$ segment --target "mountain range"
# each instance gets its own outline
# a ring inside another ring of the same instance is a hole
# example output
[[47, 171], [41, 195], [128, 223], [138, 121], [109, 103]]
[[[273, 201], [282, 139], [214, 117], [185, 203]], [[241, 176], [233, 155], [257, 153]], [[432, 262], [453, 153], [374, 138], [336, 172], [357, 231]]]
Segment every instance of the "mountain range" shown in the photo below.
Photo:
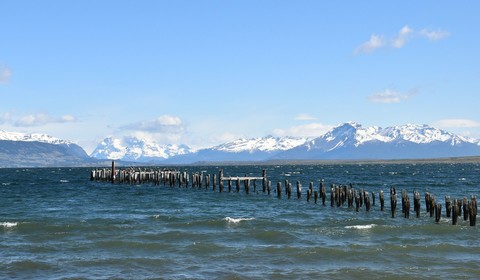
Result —
[[71, 142], [57, 138], [44, 134], [28, 134], [13, 132], [7, 132], [0, 129], [0, 167], [23, 167], [56, 166], [80, 166], [90, 163], [94, 161], [81, 147]]
[[266, 161], [271, 160], [354, 160], [408, 159], [480, 156], [480, 140], [459, 136], [449, 132], [426, 125], [410, 124], [383, 128], [375, 126], [365, 128], [354, 122], [340, 124], [321, 136], [314, 138], [276, 137], [270, 136], [246, 139], [244, 138], [209, 148], [196, 150], [184, 145], [160, 145], [153, 141], [130, 136], [120, 138], [106, 137], [89, 156], [77, 144], [42, 134], [28, 134], [0, 131], [0, 166], [15, 166], [76, 165], [108, 160], [117, 160], [134, 163], [163, 164], [186, 164], [202, 162]]

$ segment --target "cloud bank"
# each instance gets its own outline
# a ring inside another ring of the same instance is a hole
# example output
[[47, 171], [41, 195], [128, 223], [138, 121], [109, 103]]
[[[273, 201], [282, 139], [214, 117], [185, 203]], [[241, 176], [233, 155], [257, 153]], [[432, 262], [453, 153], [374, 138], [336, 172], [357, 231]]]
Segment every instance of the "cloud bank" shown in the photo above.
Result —
[[37, 114], [32, 114], [23, 116], [13, 122], [13, 125], [17, 127], [30, 127], [41, 126], [54, 123], [70, 123], [75, 122], [78, 120], [73, 116], [69, 115], [65, 115], [58, 117], [54, 117], [47, 114], [41, 113]]

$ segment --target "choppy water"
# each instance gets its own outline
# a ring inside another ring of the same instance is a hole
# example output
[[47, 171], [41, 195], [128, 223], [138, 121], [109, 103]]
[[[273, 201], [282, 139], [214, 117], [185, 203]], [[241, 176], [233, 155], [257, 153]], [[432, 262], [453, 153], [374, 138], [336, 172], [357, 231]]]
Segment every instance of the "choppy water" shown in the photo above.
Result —
[[[303, 198], [278, 199], [273, 192], [270, 196], [261, 192], [260, 181], [256, 193], [232, 192], [219, 193], [212, 190], [144, 185], [117, 185], [89, 182], [89, 168], [23, 169], [0, 169], [0, 278], [43, 279], [87, 278], [92, 279], [143, 279], [148, 278], [171, 279], [195, 278], [202, 279], [307, 279], [326, 278], [330, 279], [431, 278], [479, 279], [480, 275], [480, 225], [471, 228], [462, 218], [455, 227], [444, 215], [438, 225], [426, 213], [423, 198], [424, 191], [434, 194], [442, 204], [445, 195], [461, 198], [480, 194], [480, 164], [341, 164], [335, 165], [259, 166], [222, 166], [225, 175], [260, 175], [264, 167], [273, 186], [286, 179], [295, 184], [298, 179], [303, 185]], [[324, 206], [305, 201], [309, 181], [314, 181], [316, 190], [322, 177], [328, 186], [332, 183], [352, 184], [357, 188], [378, 193], [382, 189], [388, 201], [390, 187], [395, 186], [398, 192], [406, 188], [411, 196], [414, 188], [422, 194], [422, 215], [416, 219], [413, 210], [409, 220], [402, 217], [391, 219], [388, 202], [384, 212], [380, 212], [379, 201], [368, 213], [363, 209], [358, 213], [353, 209]], [[219, 167], [195, 167], [179, 167], [183, 171], [204, 171], [217, 175]]]

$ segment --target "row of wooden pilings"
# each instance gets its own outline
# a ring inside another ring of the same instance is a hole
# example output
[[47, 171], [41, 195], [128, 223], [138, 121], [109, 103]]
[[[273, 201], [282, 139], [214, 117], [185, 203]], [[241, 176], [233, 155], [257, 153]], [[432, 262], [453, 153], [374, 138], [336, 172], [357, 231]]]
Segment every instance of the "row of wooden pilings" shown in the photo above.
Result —
[[[151, 169], [129, 168], [121, 170], [116, 170], [114, 161], [111, 168], [96, 169], [91, 171], [91, 181], [109, 182], [121, 184], [143, 184], [147, 183], [158, 185], [184, 187], [188, 188], [191, 183], [191, 188], [209, 189], [211, 184], [214, 192], [216, 191], [218, 182], [219, 192], [225, 192], [225, 181], [227, 181], [228, 192], [232, 192], [233, 182], [235, 182], [236, 191], [240, 192], [242, 180], [244, 187], [244, 192], [249, 195], [251, 182], [253, 181], [253, 192], [257, 194], [257, 179], [262, 181], [262, 192], [270, 195], [272, 191], [272, 181], [267, 181], [266, 170], [262, 171], [262, 177], [237, 176], [233, 177], [225, 177], [221, 169], [218, 176], [197, 172], [191, 174], [169, 169]], [[346, 185], [337, 185], [331, 184], [329, 194], [331, 207], [343, 207], [346, 203], [348, 208], [354, 208], [358, 212], [365, 206], [365, 211], [369, 212], [376, 202], [376, 193], [355, 189], [352, 184]], [[465, 221], [469, 221], [470, 226], [476, 226], [477, 206], [477, 197], [457, 199], [446, 196], [444, 201], [447, 218], [451, 218], [453, 226], [457, 224], [460, 216]], [[314, 183], [310, 182], [306, 194], [307, 203], [313, 200], [316, 205], [320, 200], [325, 207], [328, 194], [323, 179], [319, 185], [318, 190], [314, 190]], [[442, 204], [438, 202], [434, 195], [426, 192], [424, 198], [427, 213], [439, 224], [442, 214]], [[293, 192], [292, 183], [285, 179], [284, 184], [278, 182], [274, 191], [280, 200], [284, 194], [290, 200]], [[409, 218], [411, 210], [410, 198], [406, 190], [401, 191], [401, 213], [404, 218]], [[390, 187], [390, 209], [392, 218], [396, 218], [397, 206], [397, 193], [396, 188]], [[421, 194], [415, 190], [413, 194], [413, 210], [419, 219], [421, 208]], [[380, 205], [380, 211], [385, 211], [385, 195], [382, 189], [378, 194]], [[302, 184], [297, 180], [296, 185], [296, 199], [302, 199]]]

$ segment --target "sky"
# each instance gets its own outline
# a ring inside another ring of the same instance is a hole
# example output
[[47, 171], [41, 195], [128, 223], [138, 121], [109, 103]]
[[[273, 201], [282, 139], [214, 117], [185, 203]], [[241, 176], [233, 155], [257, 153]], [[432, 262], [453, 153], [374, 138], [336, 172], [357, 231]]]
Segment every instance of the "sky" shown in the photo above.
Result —
[[89, 154], [106, 137], [132, 135], [153, 139], [160, 144], [186, 144], [196, 148], [209, 147], [243, 137], [282, 136], [309, 137], [319, 136], [340, 123], [354, 121], [366, 126], [384, 127], [407, 124], [426, 124], [468, 137], [480, 138], [480, 34], [480, 1], [265, 1], [261, 0], [227, 1], [120, 1], [42, 1], [0, 0], [0, 129], [13, 132], [44, 133], [80, 144]]

